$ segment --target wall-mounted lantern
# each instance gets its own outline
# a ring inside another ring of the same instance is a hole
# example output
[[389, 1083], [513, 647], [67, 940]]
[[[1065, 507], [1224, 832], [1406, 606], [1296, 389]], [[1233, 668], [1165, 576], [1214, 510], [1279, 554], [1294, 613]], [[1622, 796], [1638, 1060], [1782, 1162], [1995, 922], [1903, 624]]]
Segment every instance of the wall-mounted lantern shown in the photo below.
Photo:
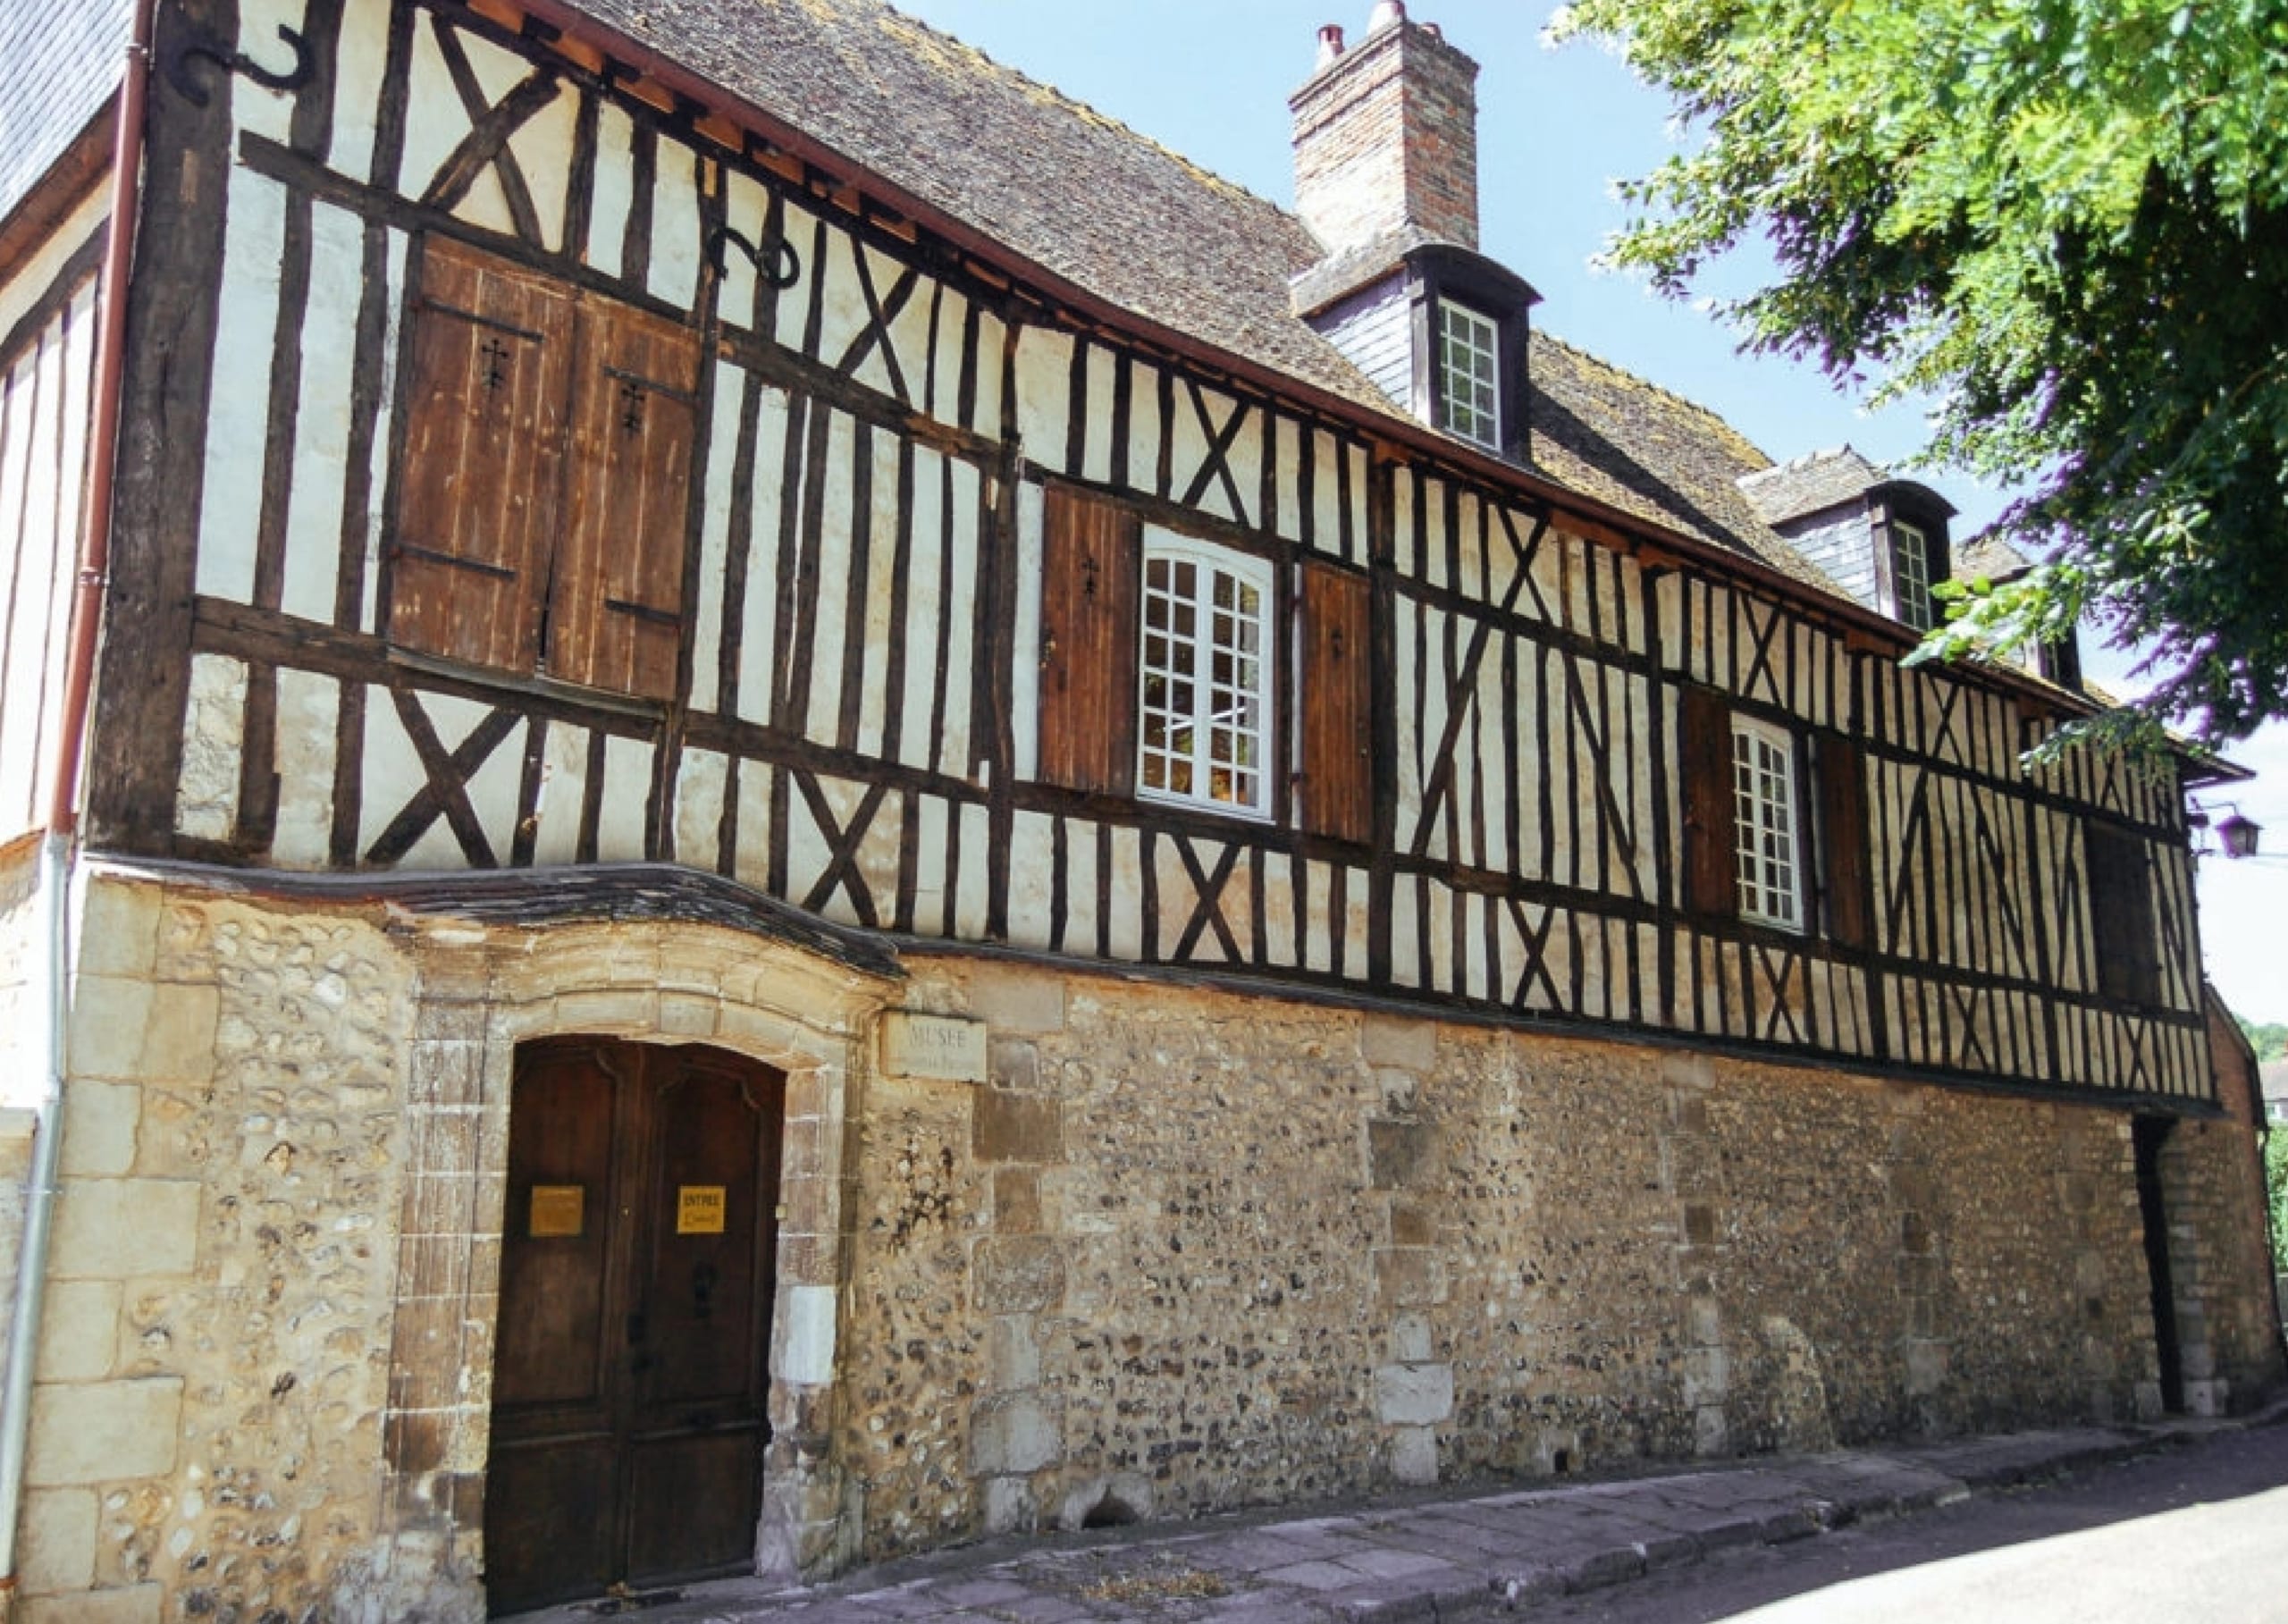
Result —
[[[2215, 849], [2232, 861], [2257, 856], [2262, 827], [2241, 813], [2233, 804], [2223, 804], [2224, 817], [2216, 817], [2211, 810], [2194, 801], [2190, 806], [2186, 820], [2192, 834], [2191, 846], [2195, 855], [2204, 855]], [[2208, 837], [2213, 834], [2216, 845], [2212, 847]]]

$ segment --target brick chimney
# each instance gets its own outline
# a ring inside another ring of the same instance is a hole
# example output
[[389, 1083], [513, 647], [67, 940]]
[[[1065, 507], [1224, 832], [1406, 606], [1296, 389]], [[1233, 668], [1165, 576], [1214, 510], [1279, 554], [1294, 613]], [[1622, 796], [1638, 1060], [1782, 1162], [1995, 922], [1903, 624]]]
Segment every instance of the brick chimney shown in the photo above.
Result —
[[1347, 48], [1336, 26], [1320, 29], [1318, 63], [1309, 80], [1291, 97], [1297, 211], [1332, 256], [1401, 233], [1476, 248], [1478, 238], [1475, 85], [1478, 64], [1444, 40], [1437, 27], [1409, 21], [1402, 0], [1379, 0], [1363, 39]]

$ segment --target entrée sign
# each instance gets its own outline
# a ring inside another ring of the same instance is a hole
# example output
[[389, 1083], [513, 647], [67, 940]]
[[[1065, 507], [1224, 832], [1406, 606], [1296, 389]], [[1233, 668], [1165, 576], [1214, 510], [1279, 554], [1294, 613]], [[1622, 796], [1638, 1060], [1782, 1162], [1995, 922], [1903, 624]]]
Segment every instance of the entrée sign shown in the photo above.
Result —
[[726, 1230], [726, 1187], [683, 1185], [678, 1187], [677, 1229], [677, 1234], [722, 1234]]

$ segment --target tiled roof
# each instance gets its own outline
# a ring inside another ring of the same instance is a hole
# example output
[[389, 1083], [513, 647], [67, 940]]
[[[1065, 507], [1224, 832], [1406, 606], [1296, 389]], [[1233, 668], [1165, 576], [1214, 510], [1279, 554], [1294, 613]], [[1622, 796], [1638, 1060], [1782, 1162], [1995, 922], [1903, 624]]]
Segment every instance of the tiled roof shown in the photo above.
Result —
[[1777, 525], [1858, 500], [1872, 488], [1890, 481], [1888, 472], [1847, 445], [1812, 453], [1745, 476], [1741, 489], [1766, 524]]
[[[971, 47], [873, 0], [570, 0], [580, 10], [786, 123], [905, 192], [988, 235], [1033, 264], [1127, 311], [1389, 417], [1403, 414], [1297, 314], [1293, 281], [1342, 280], [1300, 219]], [[1831, 593], [1835, 588], [1760, 519], [1732, 483], [1769, 459], [1712, 414], [1537, 333], [1534, 352], [1533, 459], [1538, 472], [1579, 492], [1755, 558]]]
[[779, 118], [904, 189], [1010, 246], [1036, 264], [1130, 310], [1367, 405], [1388, 408], [1384, 399], [1290, 311], [1289, 281], [1321, 257], [1317, 245], [1298, 219], [1098, 114], [875, 0], [576, 0], [577, 7]]
[[1752, 555], [1808, 585], [1841, 595], [1828, 577], [1769, 527], [1742, 492], [1742, 481], [1770, 467], [1770, 459], [1745, 436], [1712, 412], [1537, 330], [1531, 351], [1530, 456], [1535, 467], [1555, 482], [1655, 522]]

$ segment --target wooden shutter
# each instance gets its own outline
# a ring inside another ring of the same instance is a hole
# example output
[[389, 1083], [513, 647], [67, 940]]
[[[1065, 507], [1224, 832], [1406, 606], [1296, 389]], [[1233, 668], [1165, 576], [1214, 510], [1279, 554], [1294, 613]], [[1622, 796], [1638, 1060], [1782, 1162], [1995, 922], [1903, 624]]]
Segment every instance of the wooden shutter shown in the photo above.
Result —
[[1135, 781], [1140, 526], [1134, 515], [1115, 504], [1052, 484], [1046, 492], [1039, 668], [1039, 778], [1047, 782], [1092, 793], [1132, 795]]
[[1365, 576], [1312, 560], [1301, 568], [1302, 628], [1297, 703], [1302, 750], [1301, 825], [1311, 832], [1363, 843], [1371, 837], [1373, 828], [1370, 686], [1370, 592]]
[[683, 583], [695, 425], [699, 341], [694, 330], [627, 307], [592, 299], [581, 307], [572, 429], [569, 509], [549, 593], [548, 672], [570, 682], [658, 698], [674, 698], [684, 624]]
[[1855, 947], [1869, 945], [1871, 915], [1863, 752], [1855, 742], [1839, 738], [1822, 738], [1818, 745], [1815, 762], [1822, 862], [1829, 931], [1835, 941]]
[[2158, 1001], [2160, 979], [2151, 886], [2142, 842], [2127, 833], [2091, 824], [2086, 828], [2092, 952], [2095, 957], [2099, 991], [2107, 997], [2136, 1005], [2150, 1005]]
[[1707, 689], [1687, 686], [1679, 689], [1678, 754], [1681, 773], [1685, 871], [1684, 899], [1687, 908], [1704, 915], [1735, 917], [1738, 910], [1737, 856], [1736, 849], [1733, 753], [1729, 710], [1720, 694]]
[[538, 651], [540, 585], [557, 525], [562, 478], [562, 418], [574, 325], [570, 297], [543, 279], [447, 240], [431, 238], [424, 245], [411, 332], [411, 357], [395, 530], [388, 543], [390, 639], [403, 646], [470, 663], [530, 671]]

